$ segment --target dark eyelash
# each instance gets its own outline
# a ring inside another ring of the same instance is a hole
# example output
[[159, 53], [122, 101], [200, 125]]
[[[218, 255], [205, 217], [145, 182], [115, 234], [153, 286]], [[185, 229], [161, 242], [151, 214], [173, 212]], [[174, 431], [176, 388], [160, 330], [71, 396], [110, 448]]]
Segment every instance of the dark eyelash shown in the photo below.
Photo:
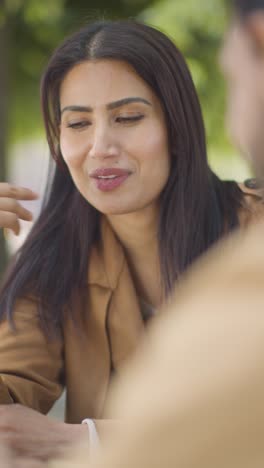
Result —
[[90, 125], [89, 122], [85, 121], [79, 121], [81, 122], [69, 123], [67, 126], [68, 128], [79, 129], [83, 128]]
[[[129, 123], [130, 122], [134, 122], [142, 120], [144, 117], [144, 115], [136, 115], [138, 116], [124, 117], [117, 117], [116, 121], [122, 123], [122, 122], [126, 123], [125, 122]], [[79, 121], [81, 122], [70, 123], [66, 126], [69, 128], [76, 129], [81, 129], [85, 127], [90, 125], [90, 123], [86, 121]]]
[[133, 122], [141, 120], [144, 118], [144, 115], [136, 115], [138, 116], [124, 117], [117, 117], [116, 121], [119, 122]]

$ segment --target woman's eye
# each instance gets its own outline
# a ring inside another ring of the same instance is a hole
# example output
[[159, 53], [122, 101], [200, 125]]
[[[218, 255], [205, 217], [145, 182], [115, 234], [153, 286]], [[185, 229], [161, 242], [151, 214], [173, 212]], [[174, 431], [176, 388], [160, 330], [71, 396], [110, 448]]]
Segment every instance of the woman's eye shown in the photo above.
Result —
[[69, 122], [67, 125], [68, 128], [77, 129], [82, 129], [90, 125], [91, 124], [87, 121], [78, 121], [76, 122]]
[[132, 116], [120, 116], [116, 118], [116, 122], [121, 123], [131, 123], [139, 121], [143, 119], [144, 117], [144, 115], [136, 115]]

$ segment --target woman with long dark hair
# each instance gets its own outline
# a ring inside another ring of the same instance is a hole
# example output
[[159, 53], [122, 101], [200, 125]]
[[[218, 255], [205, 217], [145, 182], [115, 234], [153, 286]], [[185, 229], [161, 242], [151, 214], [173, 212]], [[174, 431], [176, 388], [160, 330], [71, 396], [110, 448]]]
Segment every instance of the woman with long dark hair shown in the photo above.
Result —
[[[240, 224], [246, 225], [263, 210], [261, 197], [253, 190], [239, 187], [235, 182], [221, 182], [208, 166], [204, 127], [199, 104], [190, 73], [180, 52], [164, 34], [148, 26], [133, 21], [95, 22], [71, 36], [54, 52], [43, 76], [41, 87], [43, 113], [48, 143], [55, 165], [51, 168], [44, 204], [40, 215], [25, 243], [17, 254], [2, 284], [0, 299], [0, 376], [0, 403], [19, 403], [46, 414], [65, 386], [67, 390], [66, 423], [55, 422], [22, 407], [1, 408], [0, 427], [5, 415], [16, 433], [16, 450], [33, 452], [32, 432], [37, 427], [36, 441], [42, 440], [39, 457], [46, 458], [58, 452], [60, 447], [79, 437], [86, 429], [79, 424], [86, 416], [91, 438], [95, 433], [92, 419], [102, 420], [110, 382], [136, 348], [144, 331], [144, 325], [165, 301], [183, 272], [194, 260], [222, 236]], [[107, 423], [96, 421], [97, 430], [104, 430]], [[19, 420], [21, 439], [17, 437]]]

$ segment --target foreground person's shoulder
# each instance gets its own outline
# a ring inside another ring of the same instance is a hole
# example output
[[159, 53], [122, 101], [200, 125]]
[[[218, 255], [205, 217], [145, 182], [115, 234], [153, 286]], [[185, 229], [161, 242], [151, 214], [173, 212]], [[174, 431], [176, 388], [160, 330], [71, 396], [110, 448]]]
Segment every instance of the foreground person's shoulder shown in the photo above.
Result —
[[240, 223], [242, 227], [261, 220], [264, 219], [264, 179], [252, 178], [246, 180], [242, 183], [238, 184], [240, 189], [243, 193], [243, 197], [241, 209], [239, 215]]

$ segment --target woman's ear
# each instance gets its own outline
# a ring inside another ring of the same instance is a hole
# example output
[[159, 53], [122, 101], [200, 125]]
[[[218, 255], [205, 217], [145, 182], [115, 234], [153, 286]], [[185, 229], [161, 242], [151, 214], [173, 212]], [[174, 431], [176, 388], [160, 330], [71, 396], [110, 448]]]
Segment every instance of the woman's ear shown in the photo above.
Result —
[[245, 21], [246, 26], [252, 38], [256, 45], [258, 52], [259, 53], [264, 55], [264, 11], [256, 11], [248, 16]]

